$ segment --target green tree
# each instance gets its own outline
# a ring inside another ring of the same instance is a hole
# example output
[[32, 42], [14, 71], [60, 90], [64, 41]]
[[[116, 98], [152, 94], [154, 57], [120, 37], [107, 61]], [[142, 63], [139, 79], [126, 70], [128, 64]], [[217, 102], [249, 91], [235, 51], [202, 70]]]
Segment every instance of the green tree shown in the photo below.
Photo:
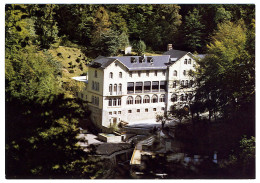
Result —
[[47, 49], [51, 47], [51, 44], [56, 43], [58, 39], [58, 27], [57, 23], [54, 18], [56, 11], [55, 13], [55, 8], [56, 10], [57, 6], [53, 4], [47, 4], [45, 5], [33, 5], [33, 14], [36, 18], [35, 25], [35, 29], [38, 36], [38, 41], [41, 47]]
[[144, 41], [140, 40], [138, 41], [133, 42], [133, 46], [135, 51], [136, 51], [138, 55], [140, 55], [144, 54], [144, 53], [146, 49], [146, 43], [145, 45]]
[[202, 24], [202, 19], [199, 11], [195, 8], [194, 7], [193, 11], [188, 13], [189, 14], [185, 16], [184, 19], [182, 30], [182, 34], [184, 42], [185, 47], [189, 50], [192, 51], [200, 51], [203, 45], [203, 30], [205, 29], [205, 25]]
[[172, 116], [178, 119], [180, 123], [181, 123], [183, 119], [187, 118], [189, 115], [189, 111], [188, 107], [184, 106], [186, 107], [182, 107], [172, 106], [172, 110], [170, 111]]
[[92, 34], [92, 45], [95, 46], [98, 44], [100, 44], [102, 35], [106, 34], [107, 32], [110, 28], [111, 23], [109, 19], [109, 16], [105, 8], [101, 6], [100, 6], [96, 12], [95, 11], [95, 16], [93, 20], [93, 24], [94, 26]]

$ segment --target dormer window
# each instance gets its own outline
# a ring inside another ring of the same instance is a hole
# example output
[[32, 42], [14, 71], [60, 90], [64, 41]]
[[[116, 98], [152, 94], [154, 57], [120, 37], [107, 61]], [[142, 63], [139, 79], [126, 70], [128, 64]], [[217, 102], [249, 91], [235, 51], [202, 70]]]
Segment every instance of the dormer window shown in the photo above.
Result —
[[131, 57], [131, 63], [136, 63], [137, 62], [136, 59], [137, 58]]
[[143, 63], [145, 60], [145, 58], [141, 56], [140, 58], [139, 56], [139, 63]]
[[152, 63], [153, 63], [153, 57], [147, 57], [147, 62]]

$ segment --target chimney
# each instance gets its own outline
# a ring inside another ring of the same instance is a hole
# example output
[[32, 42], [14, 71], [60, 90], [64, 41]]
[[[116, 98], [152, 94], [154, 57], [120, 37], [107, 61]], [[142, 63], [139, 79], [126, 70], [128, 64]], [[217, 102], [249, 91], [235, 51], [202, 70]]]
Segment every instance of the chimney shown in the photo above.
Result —
[[172, 50], [172, 44], [168, 44], [167, 47], [167, 51]]

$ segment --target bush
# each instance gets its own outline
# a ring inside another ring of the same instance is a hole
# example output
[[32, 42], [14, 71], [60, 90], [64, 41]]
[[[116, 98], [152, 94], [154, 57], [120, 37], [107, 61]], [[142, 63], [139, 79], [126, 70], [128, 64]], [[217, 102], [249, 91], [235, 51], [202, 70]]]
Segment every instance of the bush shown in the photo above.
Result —
[[69, 73], [74, 73], [74, 70], [70, 70]]
[[78, 57], [76, 60], [77, 63], [80, 63], [80, 59]]

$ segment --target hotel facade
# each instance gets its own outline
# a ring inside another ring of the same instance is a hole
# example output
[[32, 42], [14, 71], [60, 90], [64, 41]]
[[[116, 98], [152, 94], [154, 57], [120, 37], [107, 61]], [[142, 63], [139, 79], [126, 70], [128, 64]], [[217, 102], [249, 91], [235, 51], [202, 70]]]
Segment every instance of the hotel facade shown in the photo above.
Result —
[[[121, 122], [130, 123], [145, 120], [151, 120], [155, 121], [156, 115], [161, 115], [170, 111], [173, 105], [184, 105], [192, 99], [194, 88], [194, 80], [189, 74], [189, 70], [195, 70], [196, 64], [194, 57], [190, 52], [175, 50], [170, 47], [163, 55], [157, 56], [132, 56], [110, 57], [105, 57], [99, 56], [88, 65], [88, 72], [87, 76], [74, 77], [73, 79], [85, 83], [85, 87], [82, 92], [76, 92], [77, 97], [88, 102], [88, 108], [91, 112], [91, 118], [95, 125], [101, 129], [108, 128]], [[201, 58], [203, 55], [199, 55]]]

